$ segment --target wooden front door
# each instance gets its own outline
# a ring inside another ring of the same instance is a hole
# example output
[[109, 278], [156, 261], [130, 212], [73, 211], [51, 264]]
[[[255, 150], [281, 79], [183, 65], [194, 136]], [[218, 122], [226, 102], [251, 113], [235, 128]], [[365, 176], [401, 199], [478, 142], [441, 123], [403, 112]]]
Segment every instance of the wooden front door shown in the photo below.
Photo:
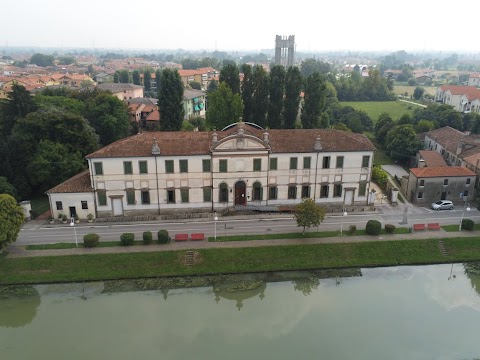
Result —
[[235, 185], [235, 205], [240, 205], [245, 206], [246, 204], [246, 185], [244, 181], [237, 181]]

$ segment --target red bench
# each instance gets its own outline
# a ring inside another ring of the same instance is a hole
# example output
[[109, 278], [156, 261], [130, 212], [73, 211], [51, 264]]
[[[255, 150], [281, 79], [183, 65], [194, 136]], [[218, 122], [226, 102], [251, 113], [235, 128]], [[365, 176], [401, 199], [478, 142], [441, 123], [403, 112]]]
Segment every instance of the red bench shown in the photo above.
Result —
[[192, 233], [190, 239], [190, 240], [195, 241], [200, 241], [205, 239], [204, 233]]
[[429, 223], [428, 225], [428, 229], [431, 230], [440, 230], [440, 224], [438, 223]]
[[425, 224], [414, 224], [413, 226], [413, 230], [416, 231], [422, 231], [426, 229], [426, 228]]
[[188, 239], [188, 234], [175, 234], [175, 241], [187, 241]]

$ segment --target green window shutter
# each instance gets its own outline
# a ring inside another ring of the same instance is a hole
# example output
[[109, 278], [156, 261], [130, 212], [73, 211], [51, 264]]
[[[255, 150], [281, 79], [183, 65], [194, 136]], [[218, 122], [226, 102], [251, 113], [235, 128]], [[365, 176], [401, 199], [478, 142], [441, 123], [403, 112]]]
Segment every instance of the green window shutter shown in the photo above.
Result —
[[181, 198], [181, 202], [184, 203], [188, 203], [189, 201], [189, 189], [182, 189], [180, 190]]
[[362, 161], [362, 167], [365, 168], [369, 167], [370, 157], [371, 156], [363, 156]]
[[188, 173], [188, 160], [184, 159], [180, 160], [179, 161], [179, 165], [181, 174], [182, 173]]
[[107, 204], [107, 200], [106, 193], [104, 192], [99, 192], [98, 195], [98, 200], [99, 206], [106, 206]]
[[303, 169], [310, 169], [311, 167], [311, 157], [304, 157], [303, 160]]
[[253, 159], [253, 170], [256, 171], [261, 171], [261, 159]]
[[95, 175], [103, 175], [103, 163], [101, 162], [96, 162], [94, 163]]
[[270, 170], [277, 170], [278, 163], [278, 159], [276, 158], [270, 158]]
[[336, 161], [336, 168], [343, 168], [344, 158], [344, 156], [337, 156]]
[[290, 157], [290, 170], [296, 170], [297, 168], [297, 159], [296, 157], [292, 157], [291, 159]]
[[124, 161], [124, 174], [131, 174], [133, 173], [132, 168], [132, 162], [130, 161]]
[[148, 172], [148, 170], [147, 161], [139, 161], [139, 170], [140, 174], [147, 174]]
[[219, 171], [222, 172], [226, 172], [228, 171], [227, 164], [227, 160], [219, 160]]
[[174, 173], [174, 161], [172, 160], [165, 160], [165, 172], [168, 173]]
[[133, 190], [127, 190], [127, 204], [130, 205], [135, 205], [135, 191]]
[[211, 188], [209, 187], [204, 187], [203, 190], [203, 201], [206, 202], [211, 202], [211, 193], [212, 195]]
[[202, 163], [203, 172], [210, 172], [211, 170], [211, 163], [210, 159], [204, 159], [203, 158]]

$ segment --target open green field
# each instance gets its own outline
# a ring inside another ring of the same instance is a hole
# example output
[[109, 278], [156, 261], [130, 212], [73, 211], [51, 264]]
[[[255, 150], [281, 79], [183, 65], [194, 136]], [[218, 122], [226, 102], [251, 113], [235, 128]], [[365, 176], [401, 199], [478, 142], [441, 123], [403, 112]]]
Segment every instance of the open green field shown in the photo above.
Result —
[[405, 114], [412, 114], [413, 110], [416, 105], [406, 103], [398, 101], [386, 101], [382, 102], [339, 102], [343, 106], [350, 106], [358, 110], [366, 112], [370, 117], [374, 123], [378, 120], [379, 115], [382, 113], [389, 113], [393, 120], [397, 120]]
[[[403, 95], [408, 92], [408, 97], [412, 96], [414, 91], [417, 86], [400, 85], [396, 86], [395, 84], [394, 89], [394, 94], [399, 95]], [[427, 93], [433, 96], [435, 96], [437, 88], [436, 86], [424, 86], [418, 85], [421, 87], [425, 90], [425, 93]]]
[[0, 254], [0, 284], [33, 284], [37, 283], [85, 281], [195, 275], [225, 274], [255, 272], [357, 267], [387, 266], [475, 261], [480, 260], [480, 243], [478, 236], [470, 238], [452, 238], [442, 239], [449, 255], [443, 256], [439, 249], [438, 239], [326, 244], [280, 246], [270, 247], [200, 249], [195, 251], [194, 263], [192, 267], [185, 265], [185, 250], [156, 252], [103, 254], [18, 258], [6, 258], [4, 254]]

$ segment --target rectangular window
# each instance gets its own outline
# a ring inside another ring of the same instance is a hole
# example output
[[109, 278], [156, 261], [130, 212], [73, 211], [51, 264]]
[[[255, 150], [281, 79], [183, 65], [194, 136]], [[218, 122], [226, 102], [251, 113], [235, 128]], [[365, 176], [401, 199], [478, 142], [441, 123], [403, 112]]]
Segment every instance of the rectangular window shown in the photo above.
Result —
[[424, 186], [425, 184], [425, 180], [421, 179], [423, 180], [420, 180], [420, 182], [419, 186]]
[[63, 205], [61, 201], [56, 201], [56, 209], [59, 210], [63, 210]]
[[211, 202], [211, 196], [212, 192], [210, 187], [204, 187], [203, 190], [203, 201], [206, 202]]
[[174, 173], [174, 161], [172, 160], [165, 160], [165, 173]]
[[342, 185], [340, 184], [335, 184], [334, 187], [334, 192], [333, 196], [336, 197], [341, 197], [342, 195]]
[[150, 204], [150, 197], [149, 190], [142, 190], [141, 194], [142, 204], [147, 205], [145, 204]]
[[219, 171], [222, 172], [226, 173], [228, 170], [227, 164], [227, 160], [225, 159], [223, 160], [219, 160]]
[[181, 159], [183, 160], [179, 160], [180, 173], [188, 173], [188, 160], [186, 159]]
[[290, 170], [296, 170], [297, 168], [297, 158], [295, 157], [291, 157], [290, 160]]
[[270, 170], [277, 170], [278, 164], [278, 159], [276, 158], [270, 158]]
[[328, 198], [329, 194], [329, 185], [322, 185], [321, 188], [320, 197], [323, 198]]
[[325, 169], [329, 169], [330, 167], [330, 156], [324, 156], [323, 159], [322, 164], [322, 168]]
[[366, 183], [360, 183], [359, 185], [358, 192], [358, 196], [362, 196], [361, 197], [365, 196], [366, 192]]
[[448, 185], [448, 179], [444, 179], [443, 185], [446, 185], [444, 186]]
[[463, 195], [464, 197], [468, 197], [468, 190], [464, 190]]
[[363, 156], [362, 159], [362, 168], [367, 168], [369, 167], [370, 157], [371, 156]]
[[303, 169], [310, 169], [311, 167], [311, 157], [304, 157], [303, 160]]
[[310, 185], [303, 185], [302, 188], [302, 198], [309, 198], [310, 196]]
[[467, 178], [466, 181], [466, 185], [469, 185], [471, 183], [471, 179], [469, 178]]
[[272, 186], [270, 187], [269, 188], [269, 200], [276, 200], [278, 195], [278, 188], [276, 186]]
[[103, 163], [101, 162], [94, 162], [95, 175], [103, 175]]
[[423, 197], [423, 192], [418, 192], [417, 198], [420, 199], [424, 198]]
[[123, 162], [124, 168], [124, 174], [131, 174], [133, 173], [132, 166], [132, 162], [130, 161], [125, 161]]
[[148, 172], [148, 170], [147, 161], [143, 160], [141, 161], [139, 161], [139, 173], [142, 174], [147, 174]]
[[292, 185], [288, 187], [288, 199], [296, 199], [297, 189], [298, 188], [294, 185]]
[[336, 168], [343, 168], [344, 158], [344, 156], [337, 156], [336, 159]]
[[81, 208], [85, 210], [88, 209], [88, 202], [86, 201], [81, 201]]
[[183, 203], [188, 203], [189, 201], [189, 189], [180, 189], [181, 201]]
[[211, 170], [211, 163], [210, 159], [203, 159], [202, 162], [202, 166], [203, 172], [210, 172]]
[[135, 205], [135, 190], [131, 189], [130, 189], [126, 191], [127, 203], [127, 205]]
[[98, 196], [98, 202], [99, 206], [106, 206], [107, 204], [107, 200], [106, 193], [104, 192], [98, 192], [97, 198]]
[[253, 159], [253, 171], [261, 171], [261, 159]]
[[228, 188], [225, 184], [225, 186], [220, 186], [219, 193], [219, 202], [223, 203], [227, 203], [228, 201]]
[[175, 195], [175, 189], [168, 189], [167, 192], [167, 203], [174, 203], [176, 202]]

